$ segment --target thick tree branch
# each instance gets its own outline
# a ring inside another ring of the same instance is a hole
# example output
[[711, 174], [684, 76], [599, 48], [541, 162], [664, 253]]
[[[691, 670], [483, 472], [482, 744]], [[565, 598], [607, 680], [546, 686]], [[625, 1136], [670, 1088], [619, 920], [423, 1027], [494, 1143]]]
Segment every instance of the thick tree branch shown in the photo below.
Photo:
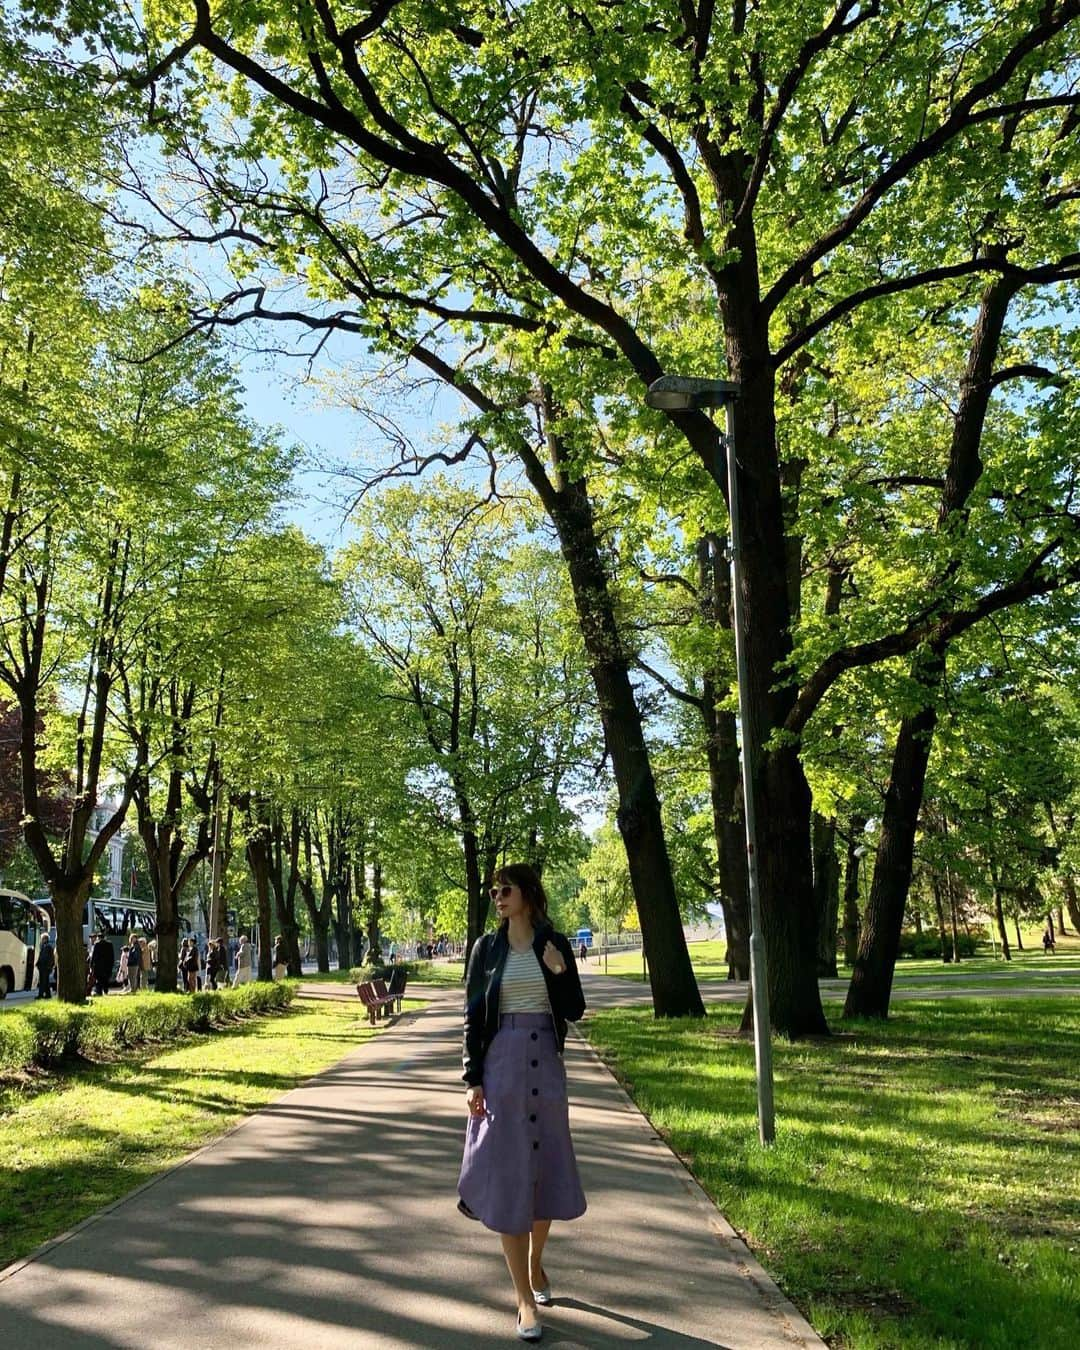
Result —
[[637, 657], [635, 664], [673, 697], [678, 700], [692, 706], [700, 712], [704, 711], [705, 704], [702, 698], [678, 687], [644, 661]]
[[1001, 384], [1014, 379], [1028, 379], [1066, 389], [1070, 380], [1059, 372], [1034, 364], [1016, 364], [1011, 366], [1001, 368], [993, 374], [990, 381], [991, 387], [995, 388]]
[[[817, 33], [805, 41], [792, 66], [780, 82], [775, 101], [763, 126], [756, 153], [743, 197], [733, 218], [737, 222], [752, 212], [768, 167], [780, 125], [802, 81], [816, 56], [826, 50], [837, 37], [851, 32], [880, 13], [880, 0], [872, 0], [866, 4], [860, 4], [860, 0], [841, 0], [829, 23]], [[849, 22], [852, 9], [859, 10]]]
[[1032, 99], [981, 109], [977, 106], [1004, 88], [1027, 56], [1044, 46], [1080, 14], [1080, 0], [1062, 0], [1056, 5], [1051, 0], [1042, 7], [1036, 22], [1004, 55], [994, 70], [968, 89], [936, 129], [907, 148], [867, 187], [847, 214], [823, 234], [786, 268], [773, 284], [762, 302], [767, 313], [774, 311], [793, 288], [804, 280], [815, 264], [855, 232], [887, 192], [969, 127], [987, 118], [1021, 115], [1050, 106], [1064, 106], [1063, 100]]
[[870, 641], [849, 646], [830, 654], [805, 682], [785, 723], [784, 731], [799, 735], [831, 685], [846, 671], [908, 653], [925, 644], [947, 643], [991, 615], [1035, 597], [1045, 595], [1080, 582], [1080, 563], [1074, 563], [1059, 573], [1047, 575], [1042, 572], [1048, 559], [1060, 546], [1062, 540], [1054, 539], [1044, 547], [1015, 580], [988, 593], [969, 608], [921, 618], [899, 631]]
[[848, 313], [873, 300], [964, 276], [989, 272], [1019, 279], [1025, 284], [1049, 284], [1070, 278], [1080, 263], [1080, 253], [1072, 253], [1052, 262], [1029, 268], [1020, 267], [1003, 256], [982, 255], [960, 263], [945, 265], [900, 277], [895, 277], [863, 288], [837, 302], [787, 340], [773, 358], [778, 369], [823, 330]]

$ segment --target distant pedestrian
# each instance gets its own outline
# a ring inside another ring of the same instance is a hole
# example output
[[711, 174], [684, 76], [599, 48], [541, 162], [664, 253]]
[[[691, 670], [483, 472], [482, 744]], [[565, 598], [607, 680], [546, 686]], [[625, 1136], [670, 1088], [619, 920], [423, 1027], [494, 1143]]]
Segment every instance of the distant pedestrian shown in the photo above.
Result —
[[47, 999], [51, 997], [51, 984], [55, 961], [54, 949], [47, 934], [43, 934], [36, 961], [36, 966], [38, 973], [38, 986], [37, 999]]
[[588, 956], [588, 945], [583, 939], [579, 945], [579, 959], [583, 962], [587, 962]]
[[284, 936], [279, 934], [275, 939], [273, 953], [273, 980], [279, 980], [284, 979], [288, 972], [288, 963]]
[[253, 976], [252, 961], [253, 949], [247, 938], [246, 934], [241, 934], [238, 943], [236, 957], [236, 967], [232, 982], [234, 988], [251, 981]]
[[219, 978], [227, 978], [227, 960], [222, 943], [217, 940], [211, 940], [208, 947], [206, 962], [206, 975], [208, 986], [217, 991]]
[[95, 995], [103, 996], [107, 994], [111, 981], [115, 957], [112, 945], [101, 933], [96, 935], [91, 951], [90, 963]]
[[1054, 934], [1048, 929], [1044, 932], [1042, 940], [1045, 954], [1055, 954], [1056, 946]]
[[137, 936], [133, 934], [129, 940], [127, 970], [129, 993], [134, 994], [139, 991], [142, 981], [142, 945]]
[[563, 1051], [568, 1022], [581, 1018], [585, 1004], [572, 948], [566, 936], [555, 931], [547, 916], [547, 899], [540, 879], [530, 866], [516, 863], [498, 871], [491, 893], [501, 925], [496, 932], [483, 935], [472, 948], [466, 982], [463, 1064], [469, 1117], [459, 1184], [459, 1210], [500, 1234], [517, 1301], [517, 1338], [528, 1342], [541, 1339], [536, 1305], [548, 1306], [553, 1298], [542, 1258], [552, 1221], [578, 1218], [587, 1209], [570, 1136]]
[[187, 941], [187, 950], [182, 962], [185, 979], [185, 989], [190, 993], [198, 992], [201, 965], [199, 951], [197, 943], [193, 938]]

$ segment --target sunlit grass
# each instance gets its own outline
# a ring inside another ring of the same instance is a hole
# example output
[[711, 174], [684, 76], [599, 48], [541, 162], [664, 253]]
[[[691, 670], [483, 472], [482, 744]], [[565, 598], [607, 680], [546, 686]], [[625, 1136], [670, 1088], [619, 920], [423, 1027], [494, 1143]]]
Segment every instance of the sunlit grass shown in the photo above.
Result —
[[776, 1045], [777, 1143], [766, 1152], [757, 1143], [752, 1045], [734, 1034], [741, 1009], [715, 1004], [704, 1021], [656, 1023], [648, 1010], [609, 1010], [590, 1015], [587, 1035], [624, 1080], [635, 1099], [819, 1332], [837, 1346], [877, 1350], [883, 1347], [1038, 1347], [1042, 1350], [1076, 1350], [1080, 1335], [1080, 998], [948, 1001], [899, 1004], [888, 1025], [838, 1023], [839, 1005], [828, 1007], [840, 1034], [829, 1040]]
[[[1013, 959], [1007, 963], [989, 950], [955, 964], [947, 964], [938, 959], [906, 958], [897, 962], [894, 983], [897, 988], [908, 984], [929, 986], [943, 981], [961, 979], [972, 982], [985, 976], [1009, 985], [1021, 985], [1044, 981], [1056, 985], [1075, 985], [1080, 989], [1080, 938], [1069, 936], [1058, 940], [1056, 955], [1047, 955], [1033, 946], [1012, 954]], [[688, 949], [697, 978], [703, 981], [727, 979], [726, 945], [722, 940], [689, 943]], [[608, 973], [640, 982], [642, 975], [642, 957], [639, 951], [608, 956]], [[590, 955], [588, 966], [595, 971], [604, 972], [603, 956]], [[845, 980], [850, 974], [850, 969], [840, 966], [839, 977]]]
[[361, 1004], [310, 1001], [277, 1016], [259, 1019], [233, 1029], [186, 1037], [176, 1048], [128, 1052], [122, 1060], [0, 1086], [0, 1268], [143, 1182], [225, 1130], [237, 1120], [335, 1062], [374, 1033]]

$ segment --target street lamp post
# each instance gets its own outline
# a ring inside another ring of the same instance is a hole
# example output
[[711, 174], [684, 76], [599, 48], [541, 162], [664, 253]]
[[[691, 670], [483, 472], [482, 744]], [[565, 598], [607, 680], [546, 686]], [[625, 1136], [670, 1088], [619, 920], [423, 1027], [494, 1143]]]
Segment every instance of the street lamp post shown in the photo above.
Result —
[[745, 816], [751, 932], [749, 941], [758, 1109], [759, 1137], [763, 1146], [772, 1143], [775, 1137], [773, 1077], [765, 949], [761, 927], [757, 864], [755, 801], [753, 787], [757, 756], [754, 728], [749, 713], [748, 681], [742, 584], [742, 557], [734, 415], [734, 406], [740, 391], [738, 383], [669, 375], [656, 380], [649, 388], [645, 400], [650, 407], [668, 410], [701, 410], [723, 406], [725, 410], [725, 432], [722, 443], [726, 462], [730, 527], [732, 588], [741, 747], [741, 763]]

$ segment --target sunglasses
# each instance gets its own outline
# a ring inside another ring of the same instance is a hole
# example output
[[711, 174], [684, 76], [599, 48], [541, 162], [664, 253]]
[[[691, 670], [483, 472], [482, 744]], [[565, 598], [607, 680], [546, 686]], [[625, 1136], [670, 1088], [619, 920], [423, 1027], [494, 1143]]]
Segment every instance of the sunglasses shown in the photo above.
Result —
[[490, 890], [490, 897], [493, 901], [501, 898], [505, 899], [509, 897], [513, 890], [513, 886], [508, 883], [498, 887], [492, 887]]

